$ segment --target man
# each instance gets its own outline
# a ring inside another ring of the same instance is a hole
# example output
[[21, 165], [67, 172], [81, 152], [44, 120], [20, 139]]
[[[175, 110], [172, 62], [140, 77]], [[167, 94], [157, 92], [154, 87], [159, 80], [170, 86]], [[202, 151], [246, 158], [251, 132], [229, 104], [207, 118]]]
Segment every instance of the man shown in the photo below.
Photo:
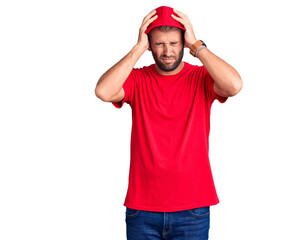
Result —
[[[131, 157], [128, 190], [124, 205], [126, 209], [127, 239], [131, 240], [164, 239], [180, 239], [199, 240], [208, 239], [210, 206], [214, 205], [219, 202], [216, 192], [211, 171], [208, 155], [211, 105], [215, 99], [223, 103], [230, 97], [235, 95], [242, 89], [242, 81], [237, 71], [231, 66], [208, 50], [204, 42], [196, 39], [192, 25], [188, 17], [181, 12], [168, 7], [159, 7], [148, 14], [144, 19], [140, 28], [138, 42], [124, 58], [102, 75], [97, 84], [95, 91], [97, 97], [106, 102], [110, 102], [119, 109], [126, 102], [131, 106], [132, 112]], [[146, 50], [150, 50], [156, 63], [147, 67], [139, 68], [134, 68], [135, 64]], [[200, 59], [203, 66], [192, 65], [182, 61], [185, 46], [189, 48], [192, 55]]]

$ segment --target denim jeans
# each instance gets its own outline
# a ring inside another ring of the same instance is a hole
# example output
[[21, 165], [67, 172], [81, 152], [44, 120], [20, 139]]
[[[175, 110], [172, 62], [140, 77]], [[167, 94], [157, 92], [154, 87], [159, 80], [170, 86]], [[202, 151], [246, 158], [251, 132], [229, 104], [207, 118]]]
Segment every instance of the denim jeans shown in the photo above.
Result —
[[208, 206], [206, 207], [196, 208], [187, 210], [172, 212], [156, 212], [139, 210], [133, 209], [126, 207], [126, 216], [125, 216], [127, 236], [127, 240], [156, 240], [160, 239], [167, 240], [206, 240], [208, 239], [210, 223], [210, 207]]

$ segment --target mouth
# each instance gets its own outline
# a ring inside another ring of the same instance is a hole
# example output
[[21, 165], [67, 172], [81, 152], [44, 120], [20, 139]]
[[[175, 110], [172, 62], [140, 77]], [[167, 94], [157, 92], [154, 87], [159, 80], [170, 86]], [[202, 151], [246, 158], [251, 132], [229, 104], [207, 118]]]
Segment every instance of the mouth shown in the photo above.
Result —
[[174, 61], [174, 58], [161, 58], [164, 63], [170, 63]]

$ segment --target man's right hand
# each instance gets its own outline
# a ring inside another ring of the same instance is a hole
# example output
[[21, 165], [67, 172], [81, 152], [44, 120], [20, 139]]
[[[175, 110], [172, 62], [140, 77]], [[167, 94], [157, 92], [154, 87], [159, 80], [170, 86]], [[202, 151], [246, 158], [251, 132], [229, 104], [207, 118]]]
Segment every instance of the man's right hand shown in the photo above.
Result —
[[149, 47], [149, 43], [147, 34], [145, 32], [150, 23], [152, 23], [157, 17], [157, 15], [154, 16], [157, 10], [152, 10], [143, 20], [142, 24], [140, 28], [139, 36], [137, 44], [133, 48], [126, 56], [113, 66], [100, 77], [96, 86], [95, 91], [96, 96], [102, 100], [108, 102], [116, 102], [120, 101], [125, 97], [125, 93], [123, 87], [125, 81], [131, 72], [139, 58], [140, 58]]
[[139, 31], [138, 43], [137, 44], [142, 47], [146, 50], [149, 48], [149, 43], [147, 34], [145, 32], [147, 28], [158, 16], [159, 15], [154, 15], [156, 12], [156, 10], [152, 10], [148, 15], [146, 15], [142, 22], [142, 24]]

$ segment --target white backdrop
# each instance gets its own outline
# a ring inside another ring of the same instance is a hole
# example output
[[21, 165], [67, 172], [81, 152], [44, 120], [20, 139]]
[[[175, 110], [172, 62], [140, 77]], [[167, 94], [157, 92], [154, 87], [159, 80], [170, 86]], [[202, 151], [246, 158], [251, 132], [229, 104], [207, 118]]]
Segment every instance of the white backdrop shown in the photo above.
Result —
[[[224, 104], [214, 101], [211, 116], [210, 151], [211, 164], [220, 204], [211, 207], [211, 220], [210, 239], [216, 240], [281, 239], [294, 239], [293, 226], [293, 159], [293, 61], [292, 6], [290, 1], [235, 1], [231, 0], [181, 1], [86, 1], [53, 0], [49, 1], [1, 1], [0, 8], [0, 146], [0, 240], [29, 240], [126, 239], [125, 210], [123, 203], [127, 189], [130, 151], [131, 109], [128, 104], [119, 109], [97, 98], [93, 92], [100, 76], [130, 51], [137, 41], [139, 30], [143, 17], [153, 9], [162, 5], [171, 6], [187, 14], [193, 24], [197, 39], [203, 39], [210, 50], [236, 68], [244, 82], [243, 90]], [[135, 66], [140, 67], [154, 62], [150, 52], [146, 52]], [[200, 65], [200, 61], [192, 57], [186, 48], [184, 61]]]

